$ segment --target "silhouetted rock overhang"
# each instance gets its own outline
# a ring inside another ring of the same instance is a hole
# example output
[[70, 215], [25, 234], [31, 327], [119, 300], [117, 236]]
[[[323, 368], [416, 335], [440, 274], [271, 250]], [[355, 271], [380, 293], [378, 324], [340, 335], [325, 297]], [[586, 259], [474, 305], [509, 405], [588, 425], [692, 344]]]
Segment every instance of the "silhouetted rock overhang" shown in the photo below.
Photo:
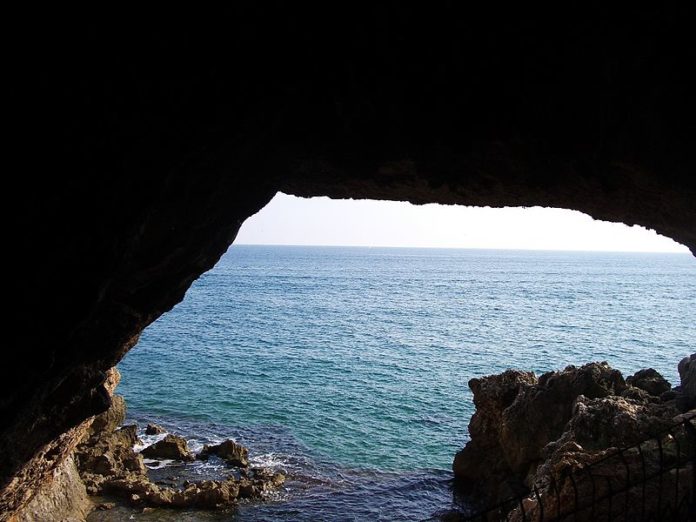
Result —
[[696, 186], [694, 86], [689, 80], [695, 60], [689, 16], [678, 7], [658, 5], [626, 8], [580, 6], [555, 12], [527, 5], [478, 13], [452, 2], [410, 7], [400, 2], [322, 7], [236, 1], [236, 7], [218, 11], [201, 9], [109, 12], [40, 12], [15, 21], [10, 78], [16, 86], [9, 117], [22, 161], [12, 171], [11, 203], [20, 209], [10, 221], [12, 280], [8, 305], [17, 307], [14, 344], [7, 347], [0, 383], [0, 440], [1, 510], [8, 514], [22, 503], [52, 469], [69, 450], [74, 438], [60, 435], [108, 406], [108, 397], [100, 388], [106, 372], [135, 344], [142, 329], [181, 300], [191, 283], [214, 265], [233, 240], [242, 221], [262, 208], [278, 190], [301, 196], [386, 199], [468, 205], [561, 207], [580, 210], [598, 219], [643, 225], [680, 241], [696, 253]]

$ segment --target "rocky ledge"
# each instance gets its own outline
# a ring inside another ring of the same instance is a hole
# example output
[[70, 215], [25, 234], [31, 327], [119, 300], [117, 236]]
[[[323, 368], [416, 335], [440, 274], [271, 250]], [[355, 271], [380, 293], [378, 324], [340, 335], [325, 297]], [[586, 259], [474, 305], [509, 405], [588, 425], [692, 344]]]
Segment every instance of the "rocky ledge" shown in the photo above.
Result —
[[[453, 467], [457, 485], [471, 498], [479, 499], [481, 507], [493, 506], [511, 497], [520, 497], [536, 488], [539, 495], [532, 494], [524, 502], [525, 515], [533, 518], [545, 509], [545, 516], [563, 518], [559, 506], [567, 508], [593, 495], [597, 498], [625, 485], [629, 476], [629, 490], [621, 498], [622, 506], [639, 499], [643, 512], [659, 515], [665, 504], [655, 506], [659, 495], [647, 493], [642, 485], [631, 490], [630, 477], [640, 477], [655, 461], [665, 465], [666, 458], [674, 468], [661, 479], [660, 486], [678, 495], [693, 490], [693, 443], [680, 431], [665, 435], [665, 431], [682, 421], [696, 426], [696, 353], [679, 362], [681, 385], [674, 388], [654, 369], [642, 370], [627, 379], [605, 362], [587, 364], [581, 367], [570, 366], [561, 371], [549, 372], [537, 377], [534, 373], [512, 370], [500, 374], [470, 380], [469, 386], [473, 392], [476, 409], [469, 426], [471, 440], [455, 457]], [[578, 520], [590, 520], [604, 509], [616, 516], [618, 507], [610, 504], [580, 513]], [[523, 519], [522, 509], [513, 504], [502, 508], [513, 519]], [[598, 484], [587, 470], [590, 465], [602, 479]], [[618, 450], [641, 444], [640, 452], [636, 447], [619, 454]]]
[[[193, 455], [185, 438], [172, 434], [166, 434], [166, 430], [156, 425], [147, 425], [146, 434], [164, 434], [163, 438], [139, 452], [135, 449], [140, 442], [136, 425], [122, 426], [126, 412], [125, 402], [121, 396], [114, 396], [111, 408], [101, 415], [95, 418], [89, 431], [77, 448], [74, 457], [80, 479], [89, 495], [122, 499], [130, 505], [146, 507], [168, 507], [177, 508], [192, 507], [208, 509], [233, 506], [239, 499], [260, 499], [284, 483], [285, 475], [268, 469], [249, 467], [248, 449], [229, 439], [216, 446], [205, 446], [202, 452], [197, 455]], [[197, 459], [206, 460], [212, 455], [216, 455], [227, 464], [228, 472], [221, 480], [185, 481], [177, 487], [154, 481], [149, 477], [144, 458], [158, 460], [175, 460], [187, 464]], [[96, 507], [109, 508], [113, 503], [104, 503]]]

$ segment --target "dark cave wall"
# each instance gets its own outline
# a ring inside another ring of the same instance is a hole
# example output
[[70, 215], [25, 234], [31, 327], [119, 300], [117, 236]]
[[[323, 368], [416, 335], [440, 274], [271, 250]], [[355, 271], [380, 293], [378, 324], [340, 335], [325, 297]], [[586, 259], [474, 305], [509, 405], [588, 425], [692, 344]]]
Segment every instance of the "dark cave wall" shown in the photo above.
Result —
[[14, 93], [10, 115], [21, 166], [9, 195], [19, 210], [11, 215], [11, 302], [16, 303], [14, 362], [0, 367], [0, 476], [0, 512], [11, 513], [50, 470], [43, 453], [66, 454], [73, 438], [60, 435], [109, 405], [101, 386], [105, 374], [135, 343], [142, 329], [180, 300], [191, 283], [219, 259], [246, 218], [263, 207], [278, 190], [297, 195], [385, 199], [489, 206], [540, 205], [578, 209], [596, 218], [650, 227], [696, 250], [696, 116], [689, 64], [696, 63], [687, 13], [670, 5], [625, 11], [578, 6], [565, 13], [526, 6], [519, 11], [472, 12], [449, 2], [416, 9], [389, 1], [371, 7], [316, 8], [239, 2], [237, 7], [219, 11], [58, 12], [15, 26], [12, 64]]

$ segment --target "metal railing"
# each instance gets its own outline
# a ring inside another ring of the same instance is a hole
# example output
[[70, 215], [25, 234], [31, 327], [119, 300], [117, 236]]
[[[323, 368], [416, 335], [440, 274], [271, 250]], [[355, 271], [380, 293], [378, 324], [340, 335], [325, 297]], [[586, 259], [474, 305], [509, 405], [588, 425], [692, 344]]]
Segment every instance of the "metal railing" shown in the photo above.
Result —
[[636, 445], [610, 452], [605, 456], [588, 464], [575, 463], [567, 466], [547, 480], [534, 485], [527, 495], [511, 498], [474, 515], [460, 517], [460, 520], [497, 522], [502, 521], [594, 521], [677, 521], [696, 520], [696, 416], [692, 416]]

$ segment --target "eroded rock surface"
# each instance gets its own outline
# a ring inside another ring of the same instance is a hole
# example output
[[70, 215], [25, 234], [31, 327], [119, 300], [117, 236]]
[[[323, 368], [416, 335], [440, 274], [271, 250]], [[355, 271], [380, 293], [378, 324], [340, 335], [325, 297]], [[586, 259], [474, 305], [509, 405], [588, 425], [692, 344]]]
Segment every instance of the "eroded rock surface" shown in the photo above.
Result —
[[[100, 429], [90, 430], [77, 449], [75, 457], [84, 487], [89, 495], [110, 496], [116, 497], [136, 506], [165, 507], [176, 508], [193, 507], [211, 509], [231, 505], [241, 498], [256, 499], [262, 498], [285, 482], [285, 474], [262, 468], [248, 468], [248, 449], [229, 440], [217, 445], [205, 446], [205, 455], [215, 454], [240, 470], [221, 479], [186, 482], [180, 487], [163, 483], [154, 483], [149, 476], [142, 457], [189, 462], [194, 460], [185, 438], [176, 435], [168, 434], [161, 440], [145, 448], [139, 453], [133, 449], [139, 442], [136, 425], [117, 427], [118, 421], [122, 422], [125, 415], [125, 402], [113, 401], [112, 408], [101, 415], [96, 425]], [[161, 431], [153, 425], [148, 425], [149, 431]]]
[[14, 518], [12, 522], [82, 522], [85, 518], [94, 508], [79, 474], [72, 457], [68, 457], [56, 470], [50, 481], [38, 492], [24, 509]]
[[205, 445], [203, 450], [195, 457], [202, 460], [207, 460], [210, 455], [216, 455], [230, 464], [234, 466], [245, 467], [249, 466], [248, 453], [248, 449], [241, 445], [229, 439], [217, 445]]
[[147, 458], [158, 459], [169, 459], [183, 461], [193, 461], [195, 457], [188, 447], [187, 441], [182, 437], [168, 433], [163, 439], [149, 446], [142, 450], [142, 455]]
[[[562, 371], [545, 373], [537, 379], [533, 374], [510, 370], [503, 373], [469, 381], [477, 410], [470, 424], [471, 441], [455, 457], [453, 468], [460, 487], [484, 500], [480, 507], [491, 506], [536, 486], [542, 499], [559, 498], [566, 509], [574, 503], [576, 490], [581, 501], [586, 502], [592, 495], [607, 494], [626, 484], [626, 469], [629, 476], [640, 477], [643, 472], [654, 473], [658, 465], [674, 465], [678, 471], [665, 475], [663, 487], [671, 492], [686, 491], [693, 486], [690, 456], [694, 449], [686, 428], [681, 427], [666, 435], [666, 430], [685, 420], [695, 419], [696, 412], [681, 414], [674, 394], [668, 396], [664, 378], [653, 369], [638, 372], [625, 382], [620, 373], [604, 363], [591, 363], [578, 368], [571, 366]], [[591, 463], [602, 484], [599, 490], [587, 473], [571, 481], [568, 477]], [[641, 504], [646, 512], [661, 516], [666, 503], [659, 505], [649, 499]], [[534, 495], [525, 501], [525, 512], [539, 517], [541, 510]], [[579, 520], [589, 520], [603, 509], [596, 506], [579, 515]], [[617, 448], [625, 448], [644, 443], [642, 455], [634, 448], [617, 456]], [[636, 500], [644, 491], [636, 486], [625, 494]], [[546, 516], [561, 516], [564, 512], [552, 512], [549, 506], [544, 506]], [[656, 440], [644, 442], [651, 437], [660, 435], [663, 446], [661, 450]], [[523, 518], [520, 511], [513, 511], [510, 516]], [[615, 502], [611, 514], [620, 515]]]
[[542, 450], [549, 443], [559, 438], [572, 415], [574, 402], [581, 395], [592, 398], [621, 393], [627, 387], [619, 371], [611, 369], [606, 363], [591, 363], [578, 368], [571, 366], [562, 371], [545, 373], [538, 378], [532, 373], [510, 370], [501, 374], [470, 380], [469, 385], [473, 392], [476, 409], [469, 427], [471, 441], [455, 457], [453, 471], [463, 486], [492, 499], [502, 498], [525, 489], [528, 478], [542, 458]]

